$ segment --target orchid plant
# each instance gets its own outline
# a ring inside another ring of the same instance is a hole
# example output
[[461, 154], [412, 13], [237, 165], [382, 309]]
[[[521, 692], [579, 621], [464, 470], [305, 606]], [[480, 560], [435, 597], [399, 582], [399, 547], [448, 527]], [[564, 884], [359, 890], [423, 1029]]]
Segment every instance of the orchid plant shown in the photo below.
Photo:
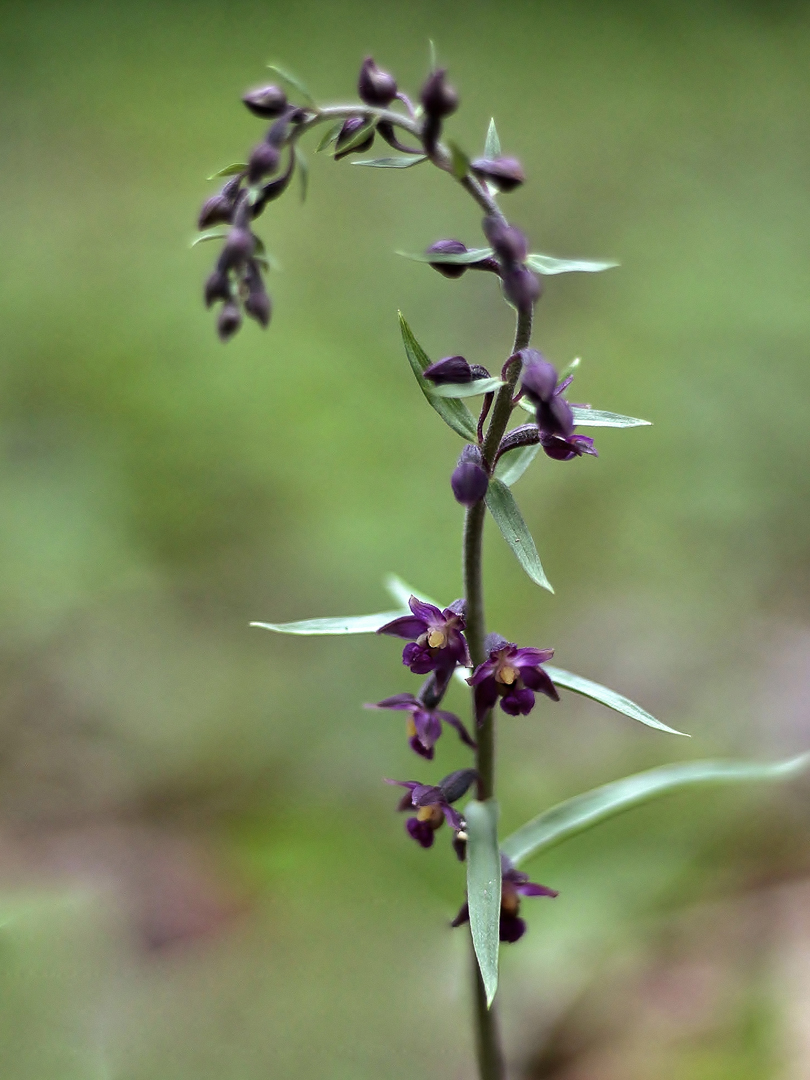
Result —
[[[245, 93], [243, 103], [270, 126], [247, 159], [219, 171], [226, 184], [201, 207], [198, 241], [224, 241], [204, 290], [205, 306], [218, 305], [217, 331], [224, 342], [236, 335], [245, 315], [267, 327], [272, 306], [263, 280], [269, 259], [252, 223], [287, 189], [297, 169], [306, 192], [307, 167], [300, 143], [312, 130], [327, 125], [316, 151], [379, 170], [432, 166], [447, 174], [481, 210], [485, 245], [469, 247], [458, 239], [440, 239], [415, 258], [451, 280], [477, 270], [491, 274], [517, 319], [514, 340], [490, 371], [455, 354], [432, 363], [401, 314], [400, 325], [405, 354], [426, 401], [465, 443], [449, 480], [453, 496], [465, 509], [461, 597], [444, 607], [392, 575], [386, 584], [398, 607], [380, 614], [254, 625], [276, 632], [301, 635], [378, 633], [405, 640], [401, 663], [424, 680], [418, 690], [403, 690], [367, 707], [405, 713], [408, 743], [419, 759], [433, 760], [445, 727], [452, 728], [470, 755], [470, 764], [431, 786], [414, 779], [385, 781], [404, 790], [397, 809], [406, 813], [407, 838], [428, 849], [445, 823], [455, 856], [466, 863], [467, 893], [451, 926], [469, 925], [474, 955], [473, 995], [477, 1056], [481, 1080], [500, 1080], [505, 1068], [495, 1010], [500, 942], [516, 943], [527, 930], [520, 903], [524, 897], [556, 897], [554, 889], [531, 881], [519, 866], [551, 846], [647, 800], [695, 784], [773, 779], [792, 776], [808, 764], [808, 755], [774, 764], [701, 760], [661, 767], [610, 783], [545, 810], [508, 837], [499, 838], [495, 780], [496, 722], [500, 713], [520, 718], [558, 701], [562, 690], [583, 695], [633, 720], [672, 735], [681, 735], [623, 695], [553, 664], [554, 649], [512, 642], [486, 628], [482, 571], [483, 523], [488, 512], [532, 582], [553, 592], [511, 489], [542, 451], [550, 468], [598, 455], [593, 438], [578, 429], [641, 428], [647, 421], [567, 401], [577, 362], [561, 373], [532, 344], [533, 315], [547, 274], [605, 271], [616, 263], [566, 260], [531, 252], [525, 234], [508, 221], [498, 199], [524, 183], [524, 171], [515, 157], [503, 155], [494, 121], [490, 121], [482, 156], [472, 158], [452, 140], [442, 141], [446, 122], [459, 106], [459, 97], [434, 58], [416, 103], [369, 56], [360, 66], [357, 103], [320, 106], [297, 78], [273, 65], [277, 83]], [[470, 687], [471, 724], [440, 706], [454, 677]], [[378, 139], [389, 146], [394, 155], [359, 159]]]

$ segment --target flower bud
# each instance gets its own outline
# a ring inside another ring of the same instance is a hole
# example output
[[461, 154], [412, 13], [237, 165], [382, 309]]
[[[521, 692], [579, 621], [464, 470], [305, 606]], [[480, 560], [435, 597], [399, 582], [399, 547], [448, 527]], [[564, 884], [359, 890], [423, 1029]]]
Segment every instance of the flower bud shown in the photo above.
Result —
[[255, 115], [262, 118], [272, 118], [280, 115], [287, 108], [287, 98], [285, 92], [275, 84], [261, 88], [255, 89], [243, 95], [242, 100], [248, 109]]
[[368, 151], [374, 142], [374, 129], [370, 130], [367, 138], [345, 150], [340, 149], [350, 142], [367, 123], [366, 119], [362, 117], [351, 117], [346, 119], [336, 139], [334, 159], [338, 160], [350, 153], [362, 153]]
[[464, 357], [458, 355], [444, 358], [432, 364], [424, 370], [423, 376], [431, 381], [436, 385], [470, 383], [473, 379], [473, 373], [471, 367]]
[[204, 289], [204, 300], [206, 308], [210, 308], [216, 301], [227, 301], [231, 299], [231, 291], [229, 279], [227, 273], [219, 269], [215, 269], [206, 281]]
[[236, 226], [230, 230], [227, 236], [225, 245], [220, 256], [219, 265], [219, 270], [226, 270], [241, 265], [252, 255], [255, 244], [255, 238], [248, 228]]
[[[451, 239], [444, 239], [436, 242], [427, 249], [427, 253], [448, 254], [465, 254], [468, 249], [462, 242]], [[466, 264], [457, 264], [436, 262], [428, 264], [448, 279], [456, 279], [463, 275], [468, 268]]]
[[475, 175], [489, 182], [501, 192], [510, 192], [525, 182], [525, 175], [519, 162], [514, 158], [500, 157], [495, 159], [481, 158], [476, 159], [471, 162], [471, 168]]
[[482, 465], [482, 456], [480, 448], [469, 444], [462, 451], [456, 468], [451, 477], [451, 486], [456, 500], [463, 505], [469, 507], [474, 505], [482, 499], [486, 494], [488, 486], [488, 476]]
[[437, 785], [447, 803], [452, 803], [463, 797], [478, 777], [477, 771], [473, 767], [456, 771], [444, 777]]
[[266, 291], [259, 268], [255, 261], [251, 260], [248, 264], [244, 279], [248, 292], [244, 305], [245, 312], [252, 318], [266, 328], [269, 324], [271, 313], [271, 305], [270, 298]]
[[241, 326], [242, 318], [238, 305], [232, 301], [225, 303], [219, 315], [217, 327], [220, 339], [224, 342], [228, 341], [238, 330]]
[[248, 178], [251, 184], [255, 184], [265, 176], [274, 173], [278, 167], [280, 156], [277, 148], [265, 141], [257, 146], [252, 153], [248, 165]]
[[483, 222], [483, 230], [495, 252], [507, 266], [523, 262], [528, 254], [528, 246], [526, 238], [520, 230], [503, 222], [496, 217], [486, 217]]
[[393, 76], [378, 67], [372, 57], [367, 56], [361, 66], [358, 83], [358, 90], [360, 98], [365, 104], [376, 107], [386, 107], [395, 99], [397, 92], [397, 85]]
[[420, 97], [424, 109], [427, 116], [436, 119], [442, 119], [455, 112], [459, 104], [459, 99], [455, 89], [446, 82], [446, 69], [438, 69], [429, 76], [422, 88]]
[[518, 309], [526, 309], [536, 303], [542, 293], [542, 283], [538, 277], [524, 266], [518, 266], [503, 273], [503, 291], [509, 301]]

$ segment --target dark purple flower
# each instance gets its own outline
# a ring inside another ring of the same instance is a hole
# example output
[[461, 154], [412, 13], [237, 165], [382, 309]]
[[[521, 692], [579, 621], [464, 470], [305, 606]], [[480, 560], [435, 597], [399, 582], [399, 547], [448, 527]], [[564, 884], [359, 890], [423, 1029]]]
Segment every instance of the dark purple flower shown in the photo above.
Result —
[[543, 288], [541, 279], [525, 266], [520, 265], [513, 268], [507, 269], [502, 272], [502, 285], [504, 294], [516, 309], [523, 309], [528, 308], [535, 304], [542, 294]]
[[594, 446], [594, 439], [585, 435], [573, 434], [566, 439], [558, 435], [549, 435], [541, 432], [540, 443], [545, 453], [553, 459], [565, 461], [584, 455], [598, 456], [598, 452]]
[[489, 658], [478, 666], [467, 681], [474, 689], [477, 722], [480, 724], [486, 714], [500, 698], [501, 709], [509, 715], [526, 715], [535, 707], [535, 693], [542, 693], [555, 701], [559, 700], [558, 692], [550, 678], [541, 666], [553, 657], [553, 649], [519, 648], [496, 634], [489, 634], [484, 644]]
[[372, 57], [367, 56], [362, 64], [358, 81], [358, 90], [361, 100], [368, 105], [386, 108], [397, 96], [397, 84], [393, 76], [378, 67]]
[[489, 182], [501, 192], [507, 193], [513, 190], [525, 182], [525, 175], [518, 160], [510, 157], [498, 157], [493, 159], [485, 158], [478, 158], [471, 162], [472, 171], [478, 176]]
[[471, 367], [464, 357], [457, 355], [444, 358], [428, 366], [423, 372], [423, 376], [437, 385], [469, 383], [474, 380], [474, 373]]
[[[527, 874], [517, 870], [506, 856], [501, 854], [502, 870], [502, 883], [499, 934], [500, 940], [509, 943], [514, 943], [522, 937], [526, 930], [526, 923], [519, 915], [521, 896], [545, 896], [553, 898], [558, 896], [558, 892], [543, 885], [530, 882]], [[466, 901], [450, 925], [457, 927], [469, 921], [469, 907]]]
[[255, 115], [262, 118], [271, 118], [279, 116], [287, 107], [287, 98], [285, 92], [276, 85], [272, 85], [253, 90], [243, 95], [242, 100], [248, 109]]
[[223, 342], [227, 342], [238, 330], [242, 322], [242, 318], [240, 310], [237, 304], [232, 301], [227, 301], [223, 306], [219, 316], [217, 326], [219, 337]]
[[451, 486], [456, 500], [463, 505], [469, 507], [474, 505], [486, 496], [489, 480], [487, 473], [483, 467], [483, 459], [480, 447], [471, 444], [464, 447], [459, 458], [457, 466], [451, 476]]
[[442, 611], [433, 605], [419, 600], [415, 596], [411, 596], [408, 603], [412, 614], [398, 618], [380, 628], [377, 632], [409, 639], [413, 642], [403, 649], [403, 662], [415, 674], [427, 674], [432, 671], [443, 672], [451, 671], [458, 663], [469, 667], [469, 656], [466, 643], [462, 633], [465, 627], [464, 600], [458, 600]]
[[498, 257], [507, 268], [524, 262], [528, 253], [528, 243], [524, 234], [514, 226], [509, 226], [498, 218], [488, 217], [483, 220], [483, 230]]
[[335, 142], [335, 148], [334, 159], [338, 160], [351, 153], [363, 153], [370, 149], [374, 141], [375, 131], [370, 127], [367, 137], [352, 146], [352, 141], [361, 129], [367, 126], [367, 120], [362, 117], [350, 117], [345, 120]]
[[427, 116], [436, 119], [443, 119], [455, 112], [459, 104], [459, 98], [454, 88], [446, 82], [446, 69], [438, 69], [431, 74], [422, 87], [420, 96], [423, 107]]
[[[448, 255], [457, 255], [466, 253], [468, 249], [462, 242], [451, 239], [445, 239], [434, 242], [427, 250], [428, 254], [434, 253]], [[447, 263], [436, 262], [428, 264], [447, 278], [455, 279], [463, 275], [469, 268], [467, 264]]]
[[527, 348], [521, 351], [523, 366], [521, 381], [522, 392], [535, 407], [538, 427], [544, 435], [558, 436], [565, 440], [569, 439], [574, 430], [574, 417], [571, 407], [561, 394], [562, 387], [557, 387], [557, 371], [537, 350]]
[[462, 769], [449, 774], [437, 786], [425, 785], [415, 781], [399, 781], [386, 779], [386, 783], [404, 787], [408, 790], [399, 803], [398, 809], [403, 812], [416, 807], [417, 814], [406, 821], [406, 829], [410, 836], [426, 849], [432, 846], [435, 832], [446, 820], [456, 835], [463, 834], [464, 818], [450, 805], [464, 796], [478, 775], [475, 769]]
[[244, 284], [246, 291], [244, 302], [244, 310], [252, 318], [266, 328], [269, 324], [271, 313], [271, 303], [270, 298], [266, 291], [259, 267], [255, 260], [251, 259], [247, 265], [244, 278]]
[[264, 177], [273, 173], [277, 170], [279, 164], [280, 156], [278, 148], [265, 140], [252, 151], [248, 164], [248, 178], [251, 184], [256, 184]]
[[434, 755], [434, 746], [442, 731], [442, 723], [446, 723], [456, 729], [462, 742], [473, 749], [476, 745], [461, 720], [452, 713], [435, 708], [431, 708], [411, 693], [402, 693], [385, 699], [375, 704], [367, 704], [365, 708], [385, 709], [405, 711], [409, 713], [407, 728], [410, 746], [417, 754], [431, 761]]

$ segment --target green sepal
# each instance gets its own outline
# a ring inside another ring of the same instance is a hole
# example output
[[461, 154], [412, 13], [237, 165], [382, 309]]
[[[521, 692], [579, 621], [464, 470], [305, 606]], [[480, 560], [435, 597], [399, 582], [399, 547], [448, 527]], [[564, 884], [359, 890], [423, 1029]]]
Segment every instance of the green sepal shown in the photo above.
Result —
[[472, 940], [486, 994], [487, 1007], [491, 1006], [497, 990], [501, 893], [501, 863], [497, 835], [498, 807], [494, 799], [483, 802], [473, 800], [466, 805], [464, 812], [467, 837], [466, 857], [467, 873], [467, 899]]
[[501, 146], [495, 123], [494, 118], [491, 118], [486, 135], [484, 150], [484, 156], [488, 159], [494, 159], [500, 157], [501, 153]]
[[477, 430], [473, 416], [464, 404], [459, 400], [436, 397], [432, 392], [433, 388], [423, 377], [423, 371], [432, 363], [416, 340], [403, 315], [399, 312], [400, 327], [406, 354], [418, 384], [429, 403], [447, 424], [463, 438], [469, 442], [477, 442]]
[[594, 700], [613, 710], [650, 727], [672, 734], [689, 737], [687, 733], [681, 732], [662, 723], [633, 701], [602, 685], [568, 671], [548, 665], [543, 666], [555, 685]]
[[528, 576], [537, 584], [553, 593], [554, 591], [544, 572], [533, 538], [508, 487], [499, 479], [493, 478], [489, 484], [485, 500], [487, 506], [496, 524]]
[[787, 779], [798, 775], [810, 766], [810, 753], [781, 762], [766, 764], [735, 761], [699, 761], [662, 766], [612, 782], [567, 800], [545, 811], [510, 835], [502, 844], [502, 851], [516, 864], [523, 862], [537, 854], [622, 812], [661, 796], [701, 784], [717, 784]]

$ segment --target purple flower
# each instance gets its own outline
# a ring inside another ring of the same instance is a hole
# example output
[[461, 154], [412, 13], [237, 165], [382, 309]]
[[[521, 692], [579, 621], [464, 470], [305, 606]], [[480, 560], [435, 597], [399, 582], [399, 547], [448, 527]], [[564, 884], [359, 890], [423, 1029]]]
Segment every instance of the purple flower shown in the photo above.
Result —
[[[513, 943], [520, 939], [526, 931], [526, 923], [519, 915], [521, 896], [545, 896], [553, 898], [558, 896], [558, 892], [543, 885], [530, 882], [526, 874], [517, 870], [506, 856], [501, 854], [502, 870], [502, 884], [499, 935], [501, 941]], [[466, 901], [450, 925], [457, 927], [469, 921], [469, 907]]]
[[489, 655], [488, 659], [476, 668], [468, 683], [473, 686], [477, 720], [479, 725], [500, 696], [501, 709], [509, 715], [526, 715], [535, 707], [535, 693], [543, 693], [553, 700], [560, 700], [553, 682], [540, 665], [553, 657], [553, 649], [519, 648], [496, 634], [489, 634], [484, 645]]
[[537, 410], [537, 426], [543, 434], [568, 439], [574, 432], [574, 417], [570, 406], [561, 395], [564, 386], [557, 387], [557, 371], [538, 351], [528, 348], [521, 351], [523, 365], [521, 390]]
[[407, 727], [410, 747], [418, 754], [430, 761], [434, 756], [434, 746], [442, 731], [442, 723], [446, 723], [456, 729], [462, 742], [474, 749], [476, 744], [459, 718], [450, 712], [430, 707], [411, 693], [402, 693], [385, 699], [379, 703], [366, 705], [365, 708], [389, 709], [409, 712]]
[[406, 832], [424, 848], [432, 847], [435, 832], [446, 820], [456, 835], [463, 832], [464, 818], [450, 805], [462, 797], [479, 776], [475, 769], [463, 769], [454, 772], [443, 778], [437, 786], [425, 785], [415, 781], [399, 781], [386, 779], [386, 783], [404, 787], [408, 790], [399, 803], [398, 809], [403, 812], [416, 807], [417, 814], [406, 821]]
[[419, 600], [413, 594], [408, 601], [412, 615], [398, 618], [380, 628], [377, 633], [387, 634], [412, 640], [403, 651], [403, 662], [415, 674], [427, 674], [434, 670], [445, 674], [454, 669], [458, 663], [469, 667], [469, 657], [466, 642], [461, 632], [465, 629], [464, 600], [458, 600], [442, 611], [433, 605]]
[[585, 454], [598, 457], [598, 452], [594, 446], [593, 438], [575, 433], [567, 438], [557, 435], [549, 435], [541, 432], [540, 443], [545, 453], [550, 457], [556, 460], [566, 461]]

